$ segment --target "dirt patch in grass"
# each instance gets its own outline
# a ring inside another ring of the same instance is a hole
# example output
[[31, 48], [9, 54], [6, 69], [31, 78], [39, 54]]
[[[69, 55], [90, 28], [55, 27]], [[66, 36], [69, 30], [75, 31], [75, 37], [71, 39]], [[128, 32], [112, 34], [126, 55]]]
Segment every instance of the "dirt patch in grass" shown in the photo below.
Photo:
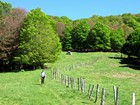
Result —
[[123, 72], [119, 73], [114, 73], [112, 76], [112, 77], [117, 78], [122, 78], [123, 79], [128, 78], [132, 78], [136, 76], [137, 75], [127, 72]]

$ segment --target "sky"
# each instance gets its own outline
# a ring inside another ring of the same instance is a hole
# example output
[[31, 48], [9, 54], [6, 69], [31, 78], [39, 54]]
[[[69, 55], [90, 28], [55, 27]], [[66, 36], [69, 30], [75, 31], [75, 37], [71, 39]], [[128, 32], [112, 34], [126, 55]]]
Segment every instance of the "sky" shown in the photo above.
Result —
[[119, 15], [126, 13], [130, 13], [135, 14], [140, 13], [140, 0], [1, 0], [4, 2], [11, 3], [13, 8], [23, 8], [29, 11], [32, 9], [39, 8], [48, 15], [55, 16], [59, 16], [59, 17], [63, 16], [67, 16], [69, 18], [73, 20], [84, 18], [89, 18], [93, 16], [94, 15], [102, 16]]

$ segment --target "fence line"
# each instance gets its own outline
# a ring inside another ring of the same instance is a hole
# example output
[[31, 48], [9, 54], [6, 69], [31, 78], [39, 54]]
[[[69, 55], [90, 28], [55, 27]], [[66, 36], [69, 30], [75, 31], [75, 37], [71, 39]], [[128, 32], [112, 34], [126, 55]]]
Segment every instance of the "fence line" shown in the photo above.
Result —
[[71, 66], [60, 68], [63, 69], [65, 72], [65, 70], [70, 71], [78, 68], [90, 66], [92, 65], [93, 66], [98, 60], [102, 58], [103, 57], [98, 57], [97, 59], [85, 62], [78, 62], [75, 64], [69, 65]]
[[[84, 93], [86, 89], [85, 86], [85, 79], [84, 77], [80, 77], [76, 79], [67, 75], [64, 75], [59, 72], [58, 69], [53, 69], [51, 72], [51, 79], [59, 81], [63, 84], [65, 84], [65, 86], [72, 89], [76, 89], [77, 87], [77, 90], [82, 92], [83, 93]], [[114, 105], [118, 105], [118, 98], [119, 100], [118, 95], [119, 91], [119, 87], [113, 86], [114, 100]], [[89, 84], [87, 91], [87, 93], [86, 93], [89, 100], [91, 100], [92, 97], [94, 92], [94, 85]], [[101, 99], [100, 105], [104, 105], [105, 101], [105, 88], [102, 88]], [[99, 97], [98, 97], [100, 85], [98, 84], [97, 83], [95, 97], [94, 103], [96, 103], [97, 102]], [[132, 105], [135, 105], [136, 101], [135, 103], [135, 93], [133, 93], [132, 96]]]

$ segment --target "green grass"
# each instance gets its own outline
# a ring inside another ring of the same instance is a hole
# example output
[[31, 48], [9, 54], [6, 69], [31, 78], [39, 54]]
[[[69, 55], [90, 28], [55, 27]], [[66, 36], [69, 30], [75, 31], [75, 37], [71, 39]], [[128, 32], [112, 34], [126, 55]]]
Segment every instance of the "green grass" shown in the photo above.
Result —
[[[101, 88], [105, 88], [105, 105], [113, 105], [114, 100], [113, 95], [113, 87], [114, 85], [119, 87], [119, 105], [131, 105], [132, 93], [136, 93], [136, 105], [140, 105], [140, 70], [135, 70], [131, 68], [127, 67], [127, 65], [125, 64], [120, 64], [120, 59], [113, 59], [112, 57], [116, 56], [120, 56], [120, 54], [118, 53], [105, 53], [101, 52], [93, 53], [73, 53], [73, 55], [68, 55], [67, 56], [65, 52], [63, 52], [60, 59], [54, 64], [47, 64], [49, 67], [54, 66], [45, 71], [47, 75], [47, 77], [43, 86], [40, 85], [40, 74], [41, 70], [30, 71], [14, 73], [0, 73], [0, 105], [98, 105], [100, 104], [101, 96]], [[56, 67], [62, 74], [67, 75], [76, 78], [83, 76], [85, 79], [86, 84], [86, 89], [85, 93], [82, 93], [76, 89], [67, 88], [66, 86], [58, 81], [54, 80], [51, 79], [51, 70]], [[86, 96], [89, 84], [93, 84], [95, 85], [100, 84], [99, 98], [97, 102], [98, 103], [94, 103], [95, 95], [95, 90], [92, 99], [88, 100], [87, 96]], [[73, 67], [70, 71], [69, 70], [70, 67]]]

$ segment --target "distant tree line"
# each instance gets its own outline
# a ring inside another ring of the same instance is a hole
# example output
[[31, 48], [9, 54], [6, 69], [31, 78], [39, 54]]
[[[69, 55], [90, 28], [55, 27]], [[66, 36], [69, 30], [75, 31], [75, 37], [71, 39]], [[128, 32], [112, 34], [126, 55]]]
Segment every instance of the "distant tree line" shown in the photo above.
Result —
[[11, 4], [4, 2], [0, 1], [0, 71], [10, 71], [24, 69], [32, 69], [43, 68], [45, 62], [54, 62], [58, 59], [61, 52], [61, 47], [63, 51], [76, 51], [85, 52], [94, 51], [117, 52], [121, 52], [128, 55], [128, 57], [132, 57], [132, 56], [140, 58], [140, 14], [131, 14], [129, 13], [121, 15], [115, 16], [108, 16], [104, 17], [95, 15], [89, 18], [76, 20], [72, 20], [65, 16], [60, 17], [47, 15], [40, 10], [39, 8], [31, 10], [32, 11], [28, 12], [26, 10], [18, 8], [12, 8]]
[[97, 16], [95, 15], [89, 18], [83, 19], [81, 19], [73, 21], [68, 18], [64, 16], [62, 17], [50, 16], [55, 22], [57, 24], [56, 27], [56, 31], [60, 38], [62, 45], [63, 50], [66, 51], [70, 50], [73, 51], [78, 51], [82, 52], [87, 51], [103, 51], [116, 52], [120, 52], [128, 55], [128, 57], [132, 57], [132, 56], [140, 58], [140, 14], [134, 14], [126, 13], [128, 14], [124, 14], [116, 16], [105, 16], [107, 17]]

